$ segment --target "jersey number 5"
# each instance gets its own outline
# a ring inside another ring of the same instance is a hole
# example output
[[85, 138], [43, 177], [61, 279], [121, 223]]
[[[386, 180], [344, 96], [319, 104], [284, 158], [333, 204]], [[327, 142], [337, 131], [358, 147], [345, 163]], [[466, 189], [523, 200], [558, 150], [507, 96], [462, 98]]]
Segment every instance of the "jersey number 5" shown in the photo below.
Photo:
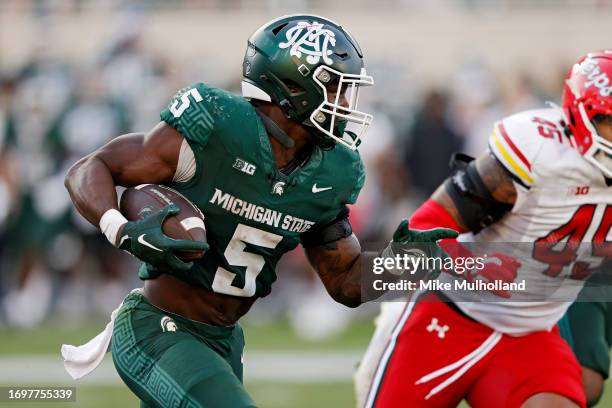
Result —
[[187, 91], [181, 95], [180, 99], [175, 100], [173, 104], [168, 108], [175, 118], [177, 118], [181, 116], [187, 108], [189, 108], [191, 102], [189, 96], [193, 97], [193, 99], [197, 102], [204, 100], [196, 88], [192, 88]]
[[256, 278], [262, 270], [265, 264], [265, 260], [262, 256], [244, 251], [247, 243], [263, 247], [272, 249], [276, 247], [283, 237], [279, 235], [264, 231], [239, 223], [224, 253], [225, 258], [230, 265], [246, 267], [244, 282], [245, 280], [244, 289], [231, 285], [236, 275], [222, 267], [217, 268], [213, 282], [212, 289], [216, 292], [234, 296], [251, 297], [255, 295], [256, 289]]

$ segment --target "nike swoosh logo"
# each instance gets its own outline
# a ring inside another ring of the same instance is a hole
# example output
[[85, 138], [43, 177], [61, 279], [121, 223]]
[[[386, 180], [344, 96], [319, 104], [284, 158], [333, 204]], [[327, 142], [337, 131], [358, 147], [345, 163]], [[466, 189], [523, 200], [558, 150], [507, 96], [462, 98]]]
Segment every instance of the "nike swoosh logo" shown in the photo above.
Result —
[[328, 190], [330, 190], [334, 187], [330, 187], [318, 188], [316, 184], [316, 182], [312, 187], [312, 193], [317, 193]]
[[163, 252], [162, 251], [162, 250], [156, 247], [145, 240], [144, 238], [146, 234], [143, 234], [138, 237], [137, 241], [141, 244], [145, 246], [149, 247], [157, 251]]

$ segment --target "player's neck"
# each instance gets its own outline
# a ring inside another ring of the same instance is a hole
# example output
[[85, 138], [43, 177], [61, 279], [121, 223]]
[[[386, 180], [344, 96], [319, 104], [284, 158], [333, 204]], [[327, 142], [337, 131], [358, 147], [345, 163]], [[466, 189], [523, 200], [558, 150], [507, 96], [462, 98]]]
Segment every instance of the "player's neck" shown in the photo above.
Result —
[[312, 149], [312, 139], [305, 128], [294, 121], [287, 119], [281, 109], [274, 105], [267, 104], [263, 106], [258, 106], [258, 109], [272, 120], [293, 142], [293, 147], [287, 147], [277, 139], [269, 135], [270, 144], [272, 148], [272, 152], [278, 168], [283, 168], [298, 156], [302, 156], [303, 151]]

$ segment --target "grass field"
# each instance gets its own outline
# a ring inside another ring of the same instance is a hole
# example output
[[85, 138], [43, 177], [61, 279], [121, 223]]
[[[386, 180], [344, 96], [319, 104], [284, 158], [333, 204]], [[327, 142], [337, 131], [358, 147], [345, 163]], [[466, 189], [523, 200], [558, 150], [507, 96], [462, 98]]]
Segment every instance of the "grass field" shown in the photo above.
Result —
[[[260, 408], [344, 408], [354, 407], [353, 389], [349, 374], [343, 379], [319, 382], [310, 380], [304, 382], [294, 381], [263, 381], [246, 378], [246, 387]], [[246, 326], [247, 350], [251, 352], [276, 352], [288, 354], [305, 352], [322, 353], [336, 352], [340, 353], [353, 352], [358, 355], [365, 349], [373, 328], [371, 322], [359, 322], [354, 324], [341, 336], [330, 340], [319, 342], [310, 342], [299, 339], [292, 333], [287, 324], [279, 323], [272, 326], [258, 327]], [[80, 327], [69, 327], [59, 326], [51, 322], [42, 327], [27, 331], [0, 329], [0, 359], [26, 355], [34, 359], [38, 357], [42, 359], [57, 358], [59, 364], [59, 345], [66, 342], [74, 344], [80, 344], [95, 335], [103, 326], [105, 322], [92, 322]], [[84, 407], [91, 408], [114, 407], [139, 407], [138, 401], [123, 384], [117, 381], [111, 384], [76, 383], [77, 389], [77, 403], [0, 403], [0, 407], [43, 408], [67, 408]], [[600, 403], [598, 407], [612, 407], [612, 388], [608, 384], [609, 391]], [[0, 384], [13, 386], [40, 385], [45, 384], [16, 384], [3, 378]], [[65, 385], [72, 386], [76, 384], [67, 378]], [[290, 371], [293, 362], [288, 360], [285, 364]], [[351, 368], [347, 367], [345, 372], [350, 373]]]
[[[350, 378], [339, 381], [314, 382], [310, 380], [306, 383], [259, 381], [250, 381], [246, 377], [246, 386], [258, 405], [263, 408], [350, 407], [354, 406], [353, 390]], [[248, 352], [256, 351], [269, 352], [315, 352], [352, 351], [358, 356], [366, 347], [373, 329], [372, 323], [368, 321], [353, 324], [349, 330], [340, 336], [326, 341], [312, 342], [303, 340], [294, 335], [286, 322], [264, 327], [244, 326]], [[68, 327], [52, 322], [31, 330], [0, 330], [0, 358], [5, 358], [26, 355], [30, 358], [38, 356], [47, 359], [52, 356], [57, 357], [59, 365], [59, 348], [62, 343], [81, 344], [96, 335], [106, 323], [100, 320], [76, 327]], [[79, 385], [77, 381], [77, 403], [71, 403], [0, 403], [0, 407], [44, 407], [65, 408], [84, 407], [90, 408], [115, 407], [138, 407], [138, 402], [134, 395], [122, 384], [110, 385]], [[3, 381], [5, 385], [21, 386], [42, 384], [19, 384]], [[75, 384], [67, 378], [65, 385], [71, 386]], [[292, 363], [287, 361], [288, 367]]]
[[[348, 382], [340, 382], [316, 384], [285, 384], [281, 385], [270, 383], [247, 383], [247, 388], [260, 408], [281, 408], [348, 407], [354, 406], [354, 401], [352, 395], [352, 383]], [[124, 386], [82, 386], [77, 388], [77, 403], [54, 403], [50, 402], [32, 403], [19, 402], [13, 403], [0, 403], [0, 407], [31, 408], [73, 408], [77, 407], [98, 408], [114, 407], [119, 408], [139, 407], [138, 399]]]
[[[286, 322], [280, 322], [272, 325], [258, 326], [243, 325], [245, 333], [246, 347], [250, 350], [348, 350], [365, 350], [374, 328], [372, 321], [359, 321], [351, 325], [349, 330], [337, 337], [327, 340], [314, 342], [301, 339], [295, 335]], [[77, 344], [82, 344], [98, 334], [106, 325], [106, 321], [89, 322], [78, 326], [67, 326], [52, 321], [42, 326], [29, 330], [7, 330], [0, 327], [0, 355], [29, 354], [48, 354], [59, 353], [59, 349], [62, 343]]]

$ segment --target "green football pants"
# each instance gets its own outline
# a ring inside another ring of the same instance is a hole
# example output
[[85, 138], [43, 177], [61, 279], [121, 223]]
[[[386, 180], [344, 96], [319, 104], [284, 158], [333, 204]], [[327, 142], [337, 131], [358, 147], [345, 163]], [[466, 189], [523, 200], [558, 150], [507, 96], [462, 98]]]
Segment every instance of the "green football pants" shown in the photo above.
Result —
[[131, 293], [126, 298], [115, 320], [112, 341], [112, 355], [115, 366], [120, 376], [129, 388], [140, 398], [142, 407], [178, 408], [256, 407], [242, 384], [242, 354], [244, 346], [244, 336], [240, 326], [220, 327], [194, 321], [156, 308], [141, 293]]
[[612, 345], [612, 303], [606, 302], [577, 302], [572, 304], [568, 311], [562, 320], [566, 320], [571, 332], [572, 348], [580, 364], [599, 372], [604, 378], [608, 378], [610, 366], [610, 348]]

